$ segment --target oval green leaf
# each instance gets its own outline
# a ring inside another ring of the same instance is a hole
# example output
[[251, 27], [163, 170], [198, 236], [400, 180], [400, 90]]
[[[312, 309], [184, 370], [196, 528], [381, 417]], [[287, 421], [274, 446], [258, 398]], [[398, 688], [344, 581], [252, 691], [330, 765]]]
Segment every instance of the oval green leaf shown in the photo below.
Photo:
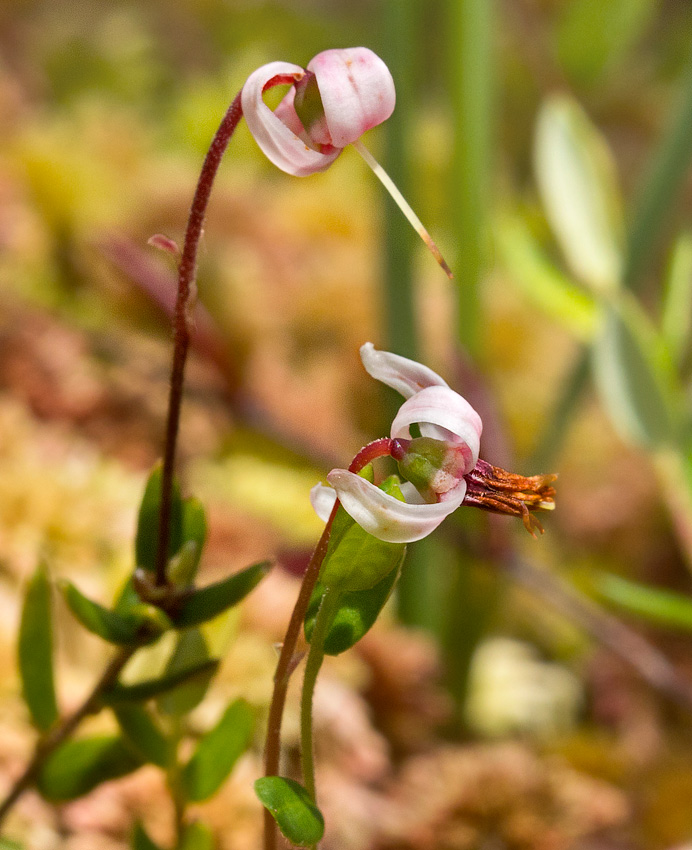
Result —
[[[158, 539], [162, 477], [162, 464], [159, 460], [153, 467], [147, 482], [139, 511], [135, 543], [136, 566], [155, 573]], [[171, 498], [171, 514], [169, 548], [169, 556], [173, 555], [179, 550], [182, 543], [183, 507], [179, 485], [174, 481]]]
[[45, 731], [52, 726], [58, 716], [58, 710], [54, 684], [51, 588], [47, 571], [44, 565], [40, 565], [29, 582], [25, 596], [20, 625], [18, 653], [23, 696], [29, 709], [32, 721], [40, 731]]
[[252, 735], [253, 725], [253, 715], [247, 703], [241, 699], [228, 706], [217, 724], [201, 738], [193, 755], [183, 769], [181, 777], [182, 788], [187, 799], [192, 802], [199, 802], [209, 799], [219, 789], [230, 773], [238, 758], [248, 747]]
[[114, 713], [123, 735], [142, 759], [163, 768], [167, 767], [171, 759], [171, 746], [158, 725], [145, 708], [134, 703], [122, 703], [114, 707]]
[[294, 844], [300, 847], [309, 847], [321, 840], [324, 832], [324, 818], [305, 788], [293, 780], [277, 776], [268, 776], [256, 780], [254, 786], [257, 797], [273, 816], [283, 835]]
[[141, 823], [137, 822], [135, 825], [132, 836], [131, 845], [132, 850], [161, 850], [160, 846], [155, 843], [148, 835]]
[[87, 793], [101, 783], [127, 775], [141, 766], [143, 762], [119, 736], [98, 736], [71, 740], [63, 744], [48, 757], [37, 778], [37, 788], [45, 798], [53, 802], [60, 802], [74, 799]]
[[187, 628], [195, 626], [214, 618], [239, 602], [250, 592], [268, 572], [271, 568], [271, 563], [266, 561], [251, 566], [221, 581], [193, 591], [183, 602], [175, 618], [175, 625], [179, 628]]
[[109, 705], [114, 705], [130, 702], [144, 702], [168, 693], [182, 685], [194, 685], [206, 689], [219, 665], [219, 659], [208, 659], [153, 679], [149, 679], [130, 685], [116, 684], [102, 695], [102, 703]]
[[[166, 667], [165, 676], [173, 676], [209, 661], [209, 651], [203, 635], [198, 629], [190, 629], [180, 634], [174, 651]], [[159, 709], [166, 714], [179, 716], [192, 710], [204, 697], [211, 681], [211, 675], [187, 678], [180, 684], [174, 688], [167, 691], [158, 701]]]

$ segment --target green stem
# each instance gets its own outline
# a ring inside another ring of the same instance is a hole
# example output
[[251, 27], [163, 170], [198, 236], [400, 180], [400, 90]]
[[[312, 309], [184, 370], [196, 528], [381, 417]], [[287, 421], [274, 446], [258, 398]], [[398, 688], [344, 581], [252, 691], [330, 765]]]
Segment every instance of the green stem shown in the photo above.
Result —
[[318, 674], [324, 659], [324, 644], [340, 594], [340, 592], [329, 587], [324, 594], [318, 611], [310, 641], [310, 648], [307, 658], [301, 700], [301, 763], [304, 786], [312, 798], [316, 799], [315, 785], [312, 722], [313, 695]]

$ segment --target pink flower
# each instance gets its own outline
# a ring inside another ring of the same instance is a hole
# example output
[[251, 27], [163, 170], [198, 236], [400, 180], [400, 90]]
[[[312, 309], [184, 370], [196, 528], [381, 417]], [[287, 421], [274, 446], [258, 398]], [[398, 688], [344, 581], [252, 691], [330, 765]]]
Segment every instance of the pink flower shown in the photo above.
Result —
[[[313, 58], [305, 69], [286, 62], [273, 62], [261, 67], [248, 78], [242, 90], [242, 109], [249, 128], [263, 152], [279, 169], [296, 176], [304, 176], [324, 170], [335, 160], [345, 146], [358, 140], [365, 131], [381, 123], [391, 115], [395, 104], [395, 90], [391, 74], [383, 61], [366, 47], [326, 50]], [[262, 93], [273, 84], [290, 82], [294, 84], [274, 112], [263, 102]]]

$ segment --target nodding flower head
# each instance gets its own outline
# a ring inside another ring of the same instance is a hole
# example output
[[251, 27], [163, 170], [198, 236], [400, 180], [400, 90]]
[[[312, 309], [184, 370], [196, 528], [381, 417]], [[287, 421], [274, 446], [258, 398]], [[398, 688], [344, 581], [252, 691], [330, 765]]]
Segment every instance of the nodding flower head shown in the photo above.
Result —
[[[370, 534], [385, 541], [399, 543], [412, 542], [428, 535], [451, 513], [464, 503], [488, 510], [520, 516], [531, 533], [543, 530], [530, 511], [553, 509], [554, 505], [553, 475], [524, 477], [494, 467], [479, 458], [482, 423], [478, 414], [466, 400], [451, 389], [441, 377], [423, 365], [391, 353], [376, 350], [369, 342], [360, 349], [363, 364], [370, 375], [400, 392], [406, 399], [393, 421], [389, 439], [376, 443], [386, 445], [386, 454], [394, 458], [405, 481], [401, 488], [406, 500], [402, 502], [390, 496], [356, 473], [357, 459], [349, 470], [335, 468], [327, 477], [332, 489], [317, 485], [312, 492], [313, 506], [325, 521], [337, 496], [348, 514]], [[412, 437], [410, 428], [416, 424], [422, 437]], [[367, 454], [367, 447], [359, 454]]]
[[[249, 128], [263, 152], [279, 169], [296, 176], [304, 176], [324, 170], [333, 162], [345, 146], [357, 141], [364, 132], [386, 120], [392, 113], [395, 103], [395, 90], [392, 76], [383, 61], [367, 47], [326, 50], [313, 58], [305, 69], [291, 63], [273, 62], [263, 66], [250, 75], [242, 90], [242, 108]], [[274, 112], [263, 101], [262, 92], [279, 83], [293, 84]]]

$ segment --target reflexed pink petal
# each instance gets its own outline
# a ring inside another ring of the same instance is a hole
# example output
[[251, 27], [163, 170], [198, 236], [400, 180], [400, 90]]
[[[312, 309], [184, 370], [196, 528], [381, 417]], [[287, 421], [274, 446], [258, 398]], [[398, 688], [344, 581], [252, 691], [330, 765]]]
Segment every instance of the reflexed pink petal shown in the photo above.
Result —
[[[265, 85], [276, 76], [291, 76], [297, 81], [301, 79], [305, 72], [299, 66], [283, 62], [274, 62], [263, 66], [251, 74], [243, 87], [241, 98], [243, 113], [252, 134], [263, 152], [272, 163], [285, 172], [297, 176], [306, 176], [326, 169], [339, 156], [340, 150], [327, 154], [321, 153], [311, 148], [265, 104], [262, 95]], [[291, 106], [290, 102], [283, 109], [285, 115]], [[288, 122], [296, 129], [295, 124], [292, 119]]]
[[311, 505], [319, 518], [324, 522], [328, 520], [337, 497], [334, 488], [319, 484], [317, 484], [311, 489], [310, 496]]
[[482, 423], [479, 415], [463, 397], [447, 387], [429, 386], [412, 395], [400, 408], [391, 426], [391, 438], [411, 439], [410, 426], [415, 423], [420, 425], [421, 435], [436, 439], [445, 440], [460, 444], [468, 449], [467, 466], [466, 472], [470, 472], [478, 461]]
[[338, 498], [346, 511], [364, 530], [383, 541], [397, 543], [407, 543], [421, 539], [429, 534], [451, 513], [458, 508], [464, 498], [466, 487], [463, 479], [459, 488], [455, 488], [455, 499], [433, 504], [409, 504], [402, 502], [387, 494], [360, 476], [346, 470], [336, 469], [329, 472], [328, 479], [336, 491]]
[[424, 388], [432, 386], [448, 387], [447, 383], [431, 369], [410, 359], [388, 352], [375, 349], [372, 343], [368, 342], [363, 345], [360, 350], [361, 359], [367, 372], [375, 379], [394, 389], [407, 399]]
[[315, 74], [325, 114], [327, 127], [331, 138], [322, 140], [340, 149], [357, 140], [364, 132], [386, 120], [392, 113], [395, 103], [395, 88], [391, 74], [383, 61], [369, 49], [362, 47], [326, 50], [314, 57], [308, 65], [308, 70]]

